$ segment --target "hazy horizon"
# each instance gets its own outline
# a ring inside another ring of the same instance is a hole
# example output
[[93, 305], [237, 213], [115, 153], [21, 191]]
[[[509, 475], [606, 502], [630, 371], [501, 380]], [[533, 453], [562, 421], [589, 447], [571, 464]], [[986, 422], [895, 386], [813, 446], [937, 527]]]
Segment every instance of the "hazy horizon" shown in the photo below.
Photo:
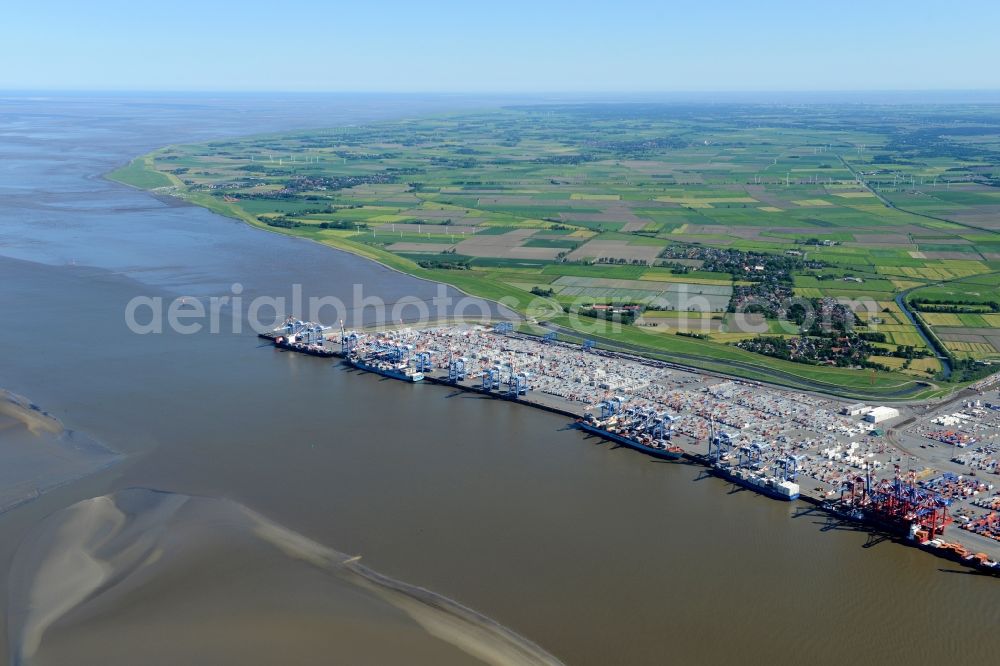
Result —
[[517, 104], [570, 103], [617, 104], [794, 105], [839, 104], [873, 105], [1000, 104], [1000, 89], [928, 90], [841, 90], [819, 91], [764, 90], [754, 91], [537, 91], [386, 91], [318, 90], [191, 90], [95, 89], [6, 89], [0, 86], [0, 98], [41, 99], [48, 97], [80, 98], [91, 97], [154, 100], [181, 99], [199, 99], [280, 98], [288, 104], [297, 100], [324, 99], [340, 97], [351, 98], [423, 99], [448, 101], [456, 103]]
[[42, 90], [264, 92], [381, 92], [500, 94], [610, 93], [676, 91], [683, 93], [995, 90], [1000, 89], [1000, 71], [984, 65], [995, 59], [993, 27], [1000, 24], [1000, 4], [979, 0], [963, 3], [960, 13], [925, 0], [871, 4], [848, 0], [831, 10], [806, 7], [790, 0], [775, 0], [765, 5], [729, 1], [668, 6], [649, 0], [626, 0], [599, 8], [563, 1], [536, 3], [514, 0], [498, 5], [436, 0], [419, 5], [392, 0], [374, 5], [306, 0], [281, 7], [254, 0], [237, 3], [201, 3], [179, 0], [169, 10], [115, 1], [84, 5], [58, 0], [50, 3], [18, 4], [5, 11], [6, 35], [0, 43], [0, 58], [9, 65], [0, 74], [0, 89]]

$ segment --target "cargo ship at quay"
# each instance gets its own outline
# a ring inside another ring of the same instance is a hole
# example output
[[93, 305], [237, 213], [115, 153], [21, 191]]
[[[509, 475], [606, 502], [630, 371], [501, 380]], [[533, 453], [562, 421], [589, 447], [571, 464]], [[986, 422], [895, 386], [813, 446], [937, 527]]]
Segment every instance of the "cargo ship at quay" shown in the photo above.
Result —
[[370, 361], [356, 358], [348, 359], [348, 363], [355, 368], [390, 378], [408, 382], [418, 382], [424, 379], [424, 374], [416, 370], [411, 366], [405, 363], [374, 360]]
[[[786, 405], [753, 412], [764, 422], [759, 426], [745, 417], [727, 401], [783, 400], [780, 390], [721, 377], [706, 378], [717, 389], [698, 388], [696, 404], [652, 399], [642, 383], [631, 386], [615, 375], [633, 364], [632, 376], [644, 378], [660, 373], [681, 375], [684, 382], [707, 381], [705, 376], [666, 363], [593, 347], [593, 343], [575, 344], [513, 332], [511, 325], [462, 327], [446, 325], [424, 330], [403, 329], [378, 333], [341, 331], [330, 335], [327, 327], [290, 319], [277, 329], [260, 335], [280, 349], [317, 356], [341, 358], [350, 367], [408, 383], [432, 383], [517, 402], [570, 418], [579, 430], [656, 459], [702, 464], [709, 474], [770, 499], [786, 502], [805, 501], [833, 519], [851, 522], [984, 573], [1000, 576], [1000, 549], [982, 541], [975, 547], [945, 540], [944, 528], [951, 523], [947, 504], [932, 491], [922, 489], [916, 481], [894, 485], [871, 474], [865, 484], [850, 476], [828, 480], [817, 475], [818, 454], [847, 462], [837, 464], [844, 470], [862, 460], [856, 439], [840, 454], [835, 446], [811, 454], [779, 430], [822, 425], [829, 432], [828, 414], [806, 402], [798, 419], [791, 418]], [[805, 491], [797, 478], [805, 474], [824, 483]], [[594, 368], [594, 377], [588, 383], [573, 377], [581, 367]], [[797, 395], [797, 400], [829, 400]], [[839, 424], [855, 423], [839, 415]], [[768, 423], [781, 423], [778, 429], [762, 426]], [[692, 423], [704, 423], [703, 431], [692, 427]], [[859, 432], [868, 432], [862, 420]]]
[[711, 467], [711, 472], [717, 476], [730, 482], [774, 499], [784, 501], [793, 501], [800, 498], [800, 489], [799, 485], [791, 481], [759, 471], [735, 466], [730, 467], [723, 464]]
[[678, 460], [683, 458], [685, 453], [684, 449], [670, 443], [673, 432], [672, 423], [674, 418], [667, 413], [633, 407], [626, 407], [624, 398], [617, 396], [600, 403], [601, 416], [597, 417], [590, 413], [576, 422], [578, 427], [584, 431], [656, 458], [667, 460]]
[[309, 355], [323, 357], [334, 357], [338, 356], [337, 352], [327, 346], [327, 338], [326, 331], [330, 330], [330, 327], [294, 319], [290, 317], [279, 327], [268, 333], [260, 333], [258, 337], [270, 340], [279, 348]]
[[771, 445], [757, 442], [736, 447], [729, 434], [715, 431], [714, 418], [711, 422], [708, 459], [711, 473], [732, 483], [781, 501], [793, 501], [800, 498], [800, 486], [795, 481], [799, 460], [796, 456], [783, 456], [775, 459], [773, 463], [773, 474], [768, 474], [763, 461]]

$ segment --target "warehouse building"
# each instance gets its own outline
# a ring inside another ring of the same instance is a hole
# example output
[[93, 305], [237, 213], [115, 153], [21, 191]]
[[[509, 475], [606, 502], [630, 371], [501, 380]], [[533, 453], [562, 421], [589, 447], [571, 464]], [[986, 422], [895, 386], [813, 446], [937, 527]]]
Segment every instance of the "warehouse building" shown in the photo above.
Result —
[[898, 409], [884, 406], [880, 406], [872, 409], [865, 415], [865, 420], [871, 423], [879, 423], [897, 417], [901, 414]]

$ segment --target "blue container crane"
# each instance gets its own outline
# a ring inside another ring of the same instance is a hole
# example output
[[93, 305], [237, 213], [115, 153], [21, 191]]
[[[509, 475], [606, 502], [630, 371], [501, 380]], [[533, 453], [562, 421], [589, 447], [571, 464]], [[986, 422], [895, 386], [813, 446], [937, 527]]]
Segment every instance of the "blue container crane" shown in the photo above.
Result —
[[482, 389], [485, 391], [489, 391], [500, 388], [500, 374], [498, 369], [494, 367], [495, 368], [488, 368], [483, 371], [482, 380]]
[[434, 367], [430, 352], [426, 351], [416, 352], [414, 356], [415, 368], [418, 372], [430, 372]]
[[741, 446], [739, 450], [738, 466], [748, 468], [759, 468], [763, 461], [763, 454], [770, 448], [770, 444], [764, 444], [757, 442], [752, 443], [752, 444]]
[[289, 317], [280, 329], [284, 335], [289, 336], [296, 334], [306, 327], [306, 323], [296, 319]]
[[621, 413], [623, 409], [625, 402], [624, 398], [621, 396], [613, 396], [610, 401], [614, 405], [616, 405], [615, 410], [616, 413]]
[[708, 456], [711, 462], [718, 462], [731, 453], [734, 448], [734, 444], [731, 437], [728, 433], [717, 431], [715, 427], [714, 418], [710, 420], [710, 435], [708, 445]]
[[615, 396], [602, 401], [599, 405], [601, 409], [601, 420], [606, 419], [621, 412], [624, 400], [619, 396]]
[[310, 344], [322, 344], [324, 341], [324, 332], [330, 328], [316, 323], [315, 325], [306, 327], [303, 333], [303, 342]]
[[671, 439], [673, 434], [673, 422], [675, 418], [666, 413], [657, 413], [651, 410], [651, 424], [646, 428], [653, 438], [660, 441]]
[[369, 352], [369, 356], [376, 358], [389, 358], [394, 353], [392, 347], [381, 341], [376, 341], [371, 346]]
[[630, 425], [635, 425], [642, 417], [642, 411], [639, 407], [633, 406], [629, 406], [621, 410], [622, 418]]
[[519, 373], [517, 377], [517, 386], [519, 395], [526, 395], [531, 388], [529, 384], [529, 377], [528, 373]]
[[412, 348], [405, 345], [381, 344], [374, 354], [394, 363], [400, 363], [408, 360]]
[[795, 481], [798, 471], [798, 466], [800, 458], [796, 456], [789, 455], [775, 460], [773, 467], [773, 471], [774, 475], [784, 481]]
[[346, 357], [350, 357], [354, 355], [358, 344], [359, 337], [356, 332], [352, 332], [351, 334], [342, 336], [342, 351]]
[[406, 347], [396, 345], [384, 342], [377, 342], [373, 344], [368, 356], [373, 359], [380, 359], [395, 363], [401, 362], [407, 359], [409, 351]]
[[511, 398], [516, 398], [519, 396], [525, 395], [529, 389], [526, 373], [512, 374], [508, 377], [507, 384], [506, 397]]
[[460, 381], [464, 381], [466, 377], [466, 358], [458, 358], [456, 359], [451, 359], [449, 363], [449, 371], [448, 378], [449, 382], [454, 383]]

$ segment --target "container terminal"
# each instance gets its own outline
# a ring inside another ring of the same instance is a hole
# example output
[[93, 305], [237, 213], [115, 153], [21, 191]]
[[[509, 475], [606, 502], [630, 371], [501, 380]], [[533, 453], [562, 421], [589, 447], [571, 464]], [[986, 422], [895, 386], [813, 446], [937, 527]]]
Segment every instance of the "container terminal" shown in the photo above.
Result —
[[338, 357], [359, 370], [414, 383], [443, 384], [537, 407], [571, 418], [581, 432], [660, 459], [682, 460], [706, 466], [707, 472], [741, 488], [781, 501], [805, 501], [834, 521], [858, 523], [980, 571], [1000, 575], [1000, 466], [1000, 395], [989, 401], [990, 382], [981, 382], [979, 391], [936, 404], [887, 406], [861, 404], [697, 371], [667, 362], [600, 348], [589, 340], [580, 344], [559, 340], [553, 332], [540, 337], [515, 331], [508, 321], [491, 326], [458, 324], [373, 331], [344, 330], [290, 318], [272, 332], [260, 334], [281, 349], [322, 357]]

